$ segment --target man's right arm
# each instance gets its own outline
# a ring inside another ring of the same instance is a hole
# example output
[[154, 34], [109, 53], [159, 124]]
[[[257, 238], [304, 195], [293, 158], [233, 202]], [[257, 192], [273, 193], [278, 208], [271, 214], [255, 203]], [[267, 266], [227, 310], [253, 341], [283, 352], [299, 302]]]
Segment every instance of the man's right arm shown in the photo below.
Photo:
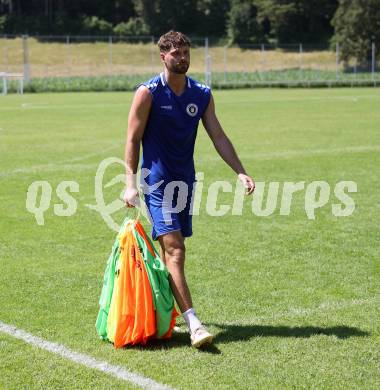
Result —
[[127, 136], [125, 150], [126, 178], [126, 190], [124, 196], [124, 201], [128, 207], [134, 207], [135, 204], [138, 197], [138, 192], [136, 180], [136, 175], [139, 161], [140, 147], [141, 142], [150, 112], [152, 102], [152, 98], [149, 90], [144, 86], [140, 86], [137, 90], [133, 100], [129, 114]]

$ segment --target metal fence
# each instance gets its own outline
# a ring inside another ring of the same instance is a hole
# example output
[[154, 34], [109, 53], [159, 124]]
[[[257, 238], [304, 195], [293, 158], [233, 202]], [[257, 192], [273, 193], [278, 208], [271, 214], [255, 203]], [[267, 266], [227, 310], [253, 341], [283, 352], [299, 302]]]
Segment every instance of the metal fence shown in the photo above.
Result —
[[[354, 61], [342, 63], [339, 45], [333, 50], [327, 46], [313, 46], [301, 44], [283, 45], [270, 45], [266, 44], [256, 45], [220, 46], [209, 45], [208, 38], [192, 39], [192, 45], [190, 74], [215, 87], [270, 85], [311, 85], [326, 84], [330, 85], [346, 83], [354, 84], [367, 83], [375, 85], [380, 82], [379, 65], [376, 61], [376, 45], [372, 44], [372, 61], [364, 68], [358, 66]], [[161, 71], [162, 67], [154, 37], [132, 37], [40, 36], [36, 37], [22, 36], [0, 36], [0, 72], [10, 72], [23, 73], [26, 84], [31, 80], [41, 80], [55, 78], [65, 79], [88, 78], [107, 78], [111, 80], [119, 78], [130, 78], [137, 83]]]

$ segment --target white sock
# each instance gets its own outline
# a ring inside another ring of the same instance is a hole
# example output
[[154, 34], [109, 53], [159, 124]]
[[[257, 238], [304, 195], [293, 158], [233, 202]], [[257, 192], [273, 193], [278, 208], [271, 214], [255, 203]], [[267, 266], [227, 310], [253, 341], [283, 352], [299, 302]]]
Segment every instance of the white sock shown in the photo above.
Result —
[[190, 332], [191, 333], [197, 329], [202, 325], [200, 321], [197, 317], [193, 308], [191, 308], [186, 311], [187, 312], [182, 313], [182, 315], [187, 324], [188, 327]]

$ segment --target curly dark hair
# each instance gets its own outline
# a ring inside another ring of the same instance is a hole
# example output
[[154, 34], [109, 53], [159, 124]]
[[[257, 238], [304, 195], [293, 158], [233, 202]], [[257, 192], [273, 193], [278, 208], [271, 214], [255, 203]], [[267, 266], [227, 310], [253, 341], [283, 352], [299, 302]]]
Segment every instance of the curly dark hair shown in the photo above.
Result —
[[191, 46], [191, 42], [189, 38], [184, 34], [180, 32], [174, 31], [169, 31], [161, 36], [159, 39], [157, 44], [159, 48], [160, 52], [167, 52], [171, 50], [171, 48], [177, 48], [183, 46]]

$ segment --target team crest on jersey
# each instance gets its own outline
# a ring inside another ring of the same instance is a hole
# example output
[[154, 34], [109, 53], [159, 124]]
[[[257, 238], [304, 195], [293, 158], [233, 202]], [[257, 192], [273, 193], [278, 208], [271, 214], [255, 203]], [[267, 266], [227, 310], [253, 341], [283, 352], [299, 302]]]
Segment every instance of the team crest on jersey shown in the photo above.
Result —
[[192, 103], [191, 103], [187, 105], [186, 110], [187, 114], [193, 117], [197, 115], [198, 111], [198, 106], [196, 104]]

